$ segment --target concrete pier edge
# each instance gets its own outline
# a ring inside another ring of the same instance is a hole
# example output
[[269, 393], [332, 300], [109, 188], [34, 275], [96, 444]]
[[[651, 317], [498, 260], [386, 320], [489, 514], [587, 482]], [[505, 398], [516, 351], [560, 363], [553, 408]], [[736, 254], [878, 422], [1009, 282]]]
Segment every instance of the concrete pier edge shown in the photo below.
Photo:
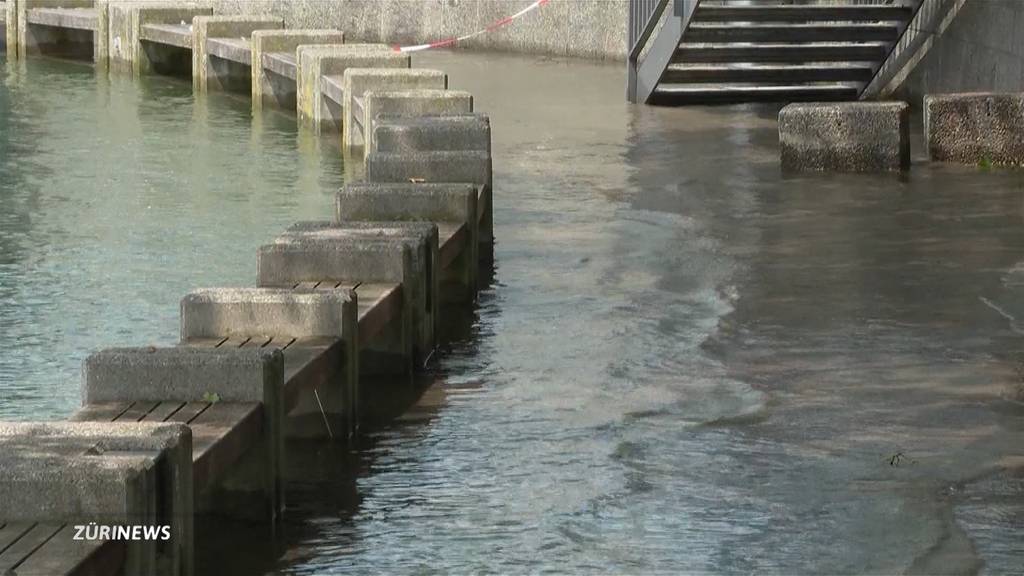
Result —
[[[82, 409], [57, 428], [62, 435], [80, 429], [111, 438], [124, 428], [118, 416], [143, 419], [203, 405], [228, 415], [232, 405], [261, 407], [262, 463], [240, 468], [253, 473], [269, 507], [263, 518], [275, 523], [284, 509], [283, 441], [290, 417], [304, 403], [285, 379], [282, 347], [251, 347], [279, 335], [291, 342], [321, 342], [324, 337], [345, 343], [340, 347], [315, 344], [307, 350], [330, 359], [321, 377], [312, 371], [290, 377], [345, 388], [318, 408], [325, 416], [340, 408], [342, 440], [355, 434], [359, 422], [361, 378], [411, 384], [411, 374], [428, 362], [437, 346], [442, 302], [473, 303], [479, 286], [479, 247], [490, 240], [491, 147], [489, 119], [473, 112], [472, 94], [447, 90], [447, 75], [439, 70], [412, 70], [410, 58], [382, 44], [344, 44], [343, 30], [284, 30], [282, 20], [267, 16], [214, 15], [206, 3], [126, 2], [119, 0], [7, 0], [5, 33], [16, 59], [35, 51], [25, 50], [28, 6], [75, 7], [67, 13], [41, 13], [59, 23], [64, 16], [94, 23], [92, 53], [98, 69], [111, 67], [136, 74], [165, 73], [161, 41], [171, 53], [191, 50], [191, 74], [197, 95], [237, 79], [244, 64], [234, 62], [225, 79], [207, 49], [209, 38], [223, 39], [220, 54], [236, 54], [235, 47], [248, 46], [248, 82], [255, 110], [268, 98], [276, 104], [293, 97], [298, 121], [337, 128], [362, 151], [367, 137], [374, 151], [364, 159], [377, 175], [383, 167], [429, 172], [430, 182], [348, 183], [338, 195], [331, 220], [296, 223], [258, 253], [258, 288], [195, 290], [182, 299], [180, 346], [109, 349], [91, 355], [83, 364]], [[161, 446], [150, 459], [176, 458], [172, 471], [181, 496], [176, 498], [174, 532], [178, 545], [169, 559], [157, 559], [152, 547], [130, 551], [115, 573], [191, 574], [194, 570], [192, 519], [199, 503], [193, 489], [192, 425], [147, 422], [138, 429], [172, 431], [179, 440]], [[267, 53], [284, 54], [276, 59], [286, 63], [294, 57], [294, 87], [268, 85], [265, 63]], [[371, 298], [369, 311], [401, 304], [363, 327], [357, 291]], [[159, 481], [149, 472], [134, 483], [140, 506]], [[65, 453], [57, 453], [33, 464], [57, 471], [74, 464]], [[256, 439], [232, 437], [236, 451], [261, 445]], [[27, 511], [34, 521], [59, 521], [52, 513]], [[359, 339], [364, 330], [377, 330], [365, 347]], [[336, 289], [318, 287], [330, 278], [339, 278]], [[441, 258], [440, 226], [445, 227], [445, 258]], [[374, 145], [374, 127], [379, 126], [383, 147]], [[210, 476], [208, 460], [195, 473]], [[227, 341], [241, 343], [241, 347], [218, 348]], [[0, 461], [9, 456], [0, 440]], [[0, 472], [0, 493], [6, 488]]]

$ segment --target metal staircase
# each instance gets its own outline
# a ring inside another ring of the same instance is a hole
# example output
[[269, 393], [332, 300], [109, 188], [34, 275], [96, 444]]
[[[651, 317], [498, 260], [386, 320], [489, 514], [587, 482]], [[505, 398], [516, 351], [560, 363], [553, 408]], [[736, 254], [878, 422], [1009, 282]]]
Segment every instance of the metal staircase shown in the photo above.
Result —
[[905, 32], [922, 0], [630, 0], [630, 51], [628, 63], [628, 96], [630, 101], [667, 105], [777, 101], [857, 100]]

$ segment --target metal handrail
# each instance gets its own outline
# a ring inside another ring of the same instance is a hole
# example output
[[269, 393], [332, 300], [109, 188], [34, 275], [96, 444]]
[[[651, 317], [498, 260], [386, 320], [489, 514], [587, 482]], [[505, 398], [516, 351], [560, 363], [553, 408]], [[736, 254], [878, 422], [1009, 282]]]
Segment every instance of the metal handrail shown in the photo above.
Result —
[[669, 0], [630, 0], [629, 7], [629, 61], [636, 61], [650, 36], [653, 32]]
[[[630, 0], [628, 25], [629, 37], [629, 52], [627, 60], [627, 99], [631, 102], [643, 102], [648, 99], [667, 67], [698, 5], [701, 0]], [[674, 7], [665, 22], [659, 30], [658, 26], [670, 1]], [[650, 49], [644, 59], [640, 61], [640, 56], [650, 42]], [[657, 29], [655, 40], [649, 42]]]

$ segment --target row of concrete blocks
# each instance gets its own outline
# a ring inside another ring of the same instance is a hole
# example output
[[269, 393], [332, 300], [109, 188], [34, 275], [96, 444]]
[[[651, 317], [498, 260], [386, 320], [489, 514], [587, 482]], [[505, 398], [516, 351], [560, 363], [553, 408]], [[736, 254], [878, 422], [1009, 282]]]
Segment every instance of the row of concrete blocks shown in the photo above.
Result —
[[[852, 171], [895, 171], [909, 168], [911, 160], [909, 105], [903, 102], [853, 102], [849, 103], [792, 104], [783, 108], [778, 116], [782, 168], [788, 171], [817, 170]], [[930, 160], [978, 165], [1024, 166], [1024, 93], [970, 93], [964, 94], [930, 95], [924, 99], [924, 132]]]
[[[479, 202], [490, 185], [490, 123], [484, 115], [421, 117], [381, 116], [374, 119], [374, 149], [368, 158], [368, 179], [379, 181], [346, 185], [337, 195], [334, 221], [297, 223], [258, 252], [258, 288], [196, 290], [181, 300], [181, 346], [114, 349], [92, 354], [83, 365], [82, 400], [86, 406], [145, 401], [198, 402], [215, 395], [219, 402], [260, 403], [265, 437], [222, 483], [239, 490], [257, 491], [266, 515], [273, 518], [283, 509], [283, 438], [293, 423], [329, 417], [340, 431], [355, 429], [359, 382], [378, 374], [405, 379], [414, 366], [425, 362], [435, 345], [440, 300], [472, 301], [478, 288], [480, 247], [490, 245], [481, 235]], [[151, 541], [129, 543], [125, 573], [189, 574], [193, 569], [192, 518], [204, 498], [192, 490], [192, 429], [179, 424], [56, 423], [0, 426], [0, 520], [172, 525], [173, 546]], [[336, 371], [315, 399], [307, 391], [292, 401], [285, 396], [285, 355], [275, 348], [197, 347], [196, 341], [257, 336], [342, 340], [338, 360], [346, 366]], [[401, 285], [401, 313], [375, 342], [360, 342], [357, 293], [347, 287], [361, 282]], [[458, 230], [462, 251], [441, 263], [438, 227]], [[317, 283], [343, 287], [320, 289]]]

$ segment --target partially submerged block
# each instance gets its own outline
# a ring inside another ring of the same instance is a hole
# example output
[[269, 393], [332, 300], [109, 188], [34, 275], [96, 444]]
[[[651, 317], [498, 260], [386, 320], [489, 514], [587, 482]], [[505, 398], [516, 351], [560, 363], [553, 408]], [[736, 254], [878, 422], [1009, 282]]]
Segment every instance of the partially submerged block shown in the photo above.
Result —
[[50, 423], [0, 423], [0, 522], [33, 522], [86, 525], [170, 527], [169, 540], [149, 539], [128, 541], [124, 569], [125, 574], [192, 574], [193, 562], [192, 438], [189, 428], [180, 424], [54, 422]]
[[258, 30], [253, 33], [251, 38], [252, 104], [255, 109], [260, 109], [265, 101], [277, 107], [292, 110], [296, 109], [297, 77], [297, 47], [305, 45], [341, 45], [345, 41], [343, 32], [335, 30]]
[[351, 68], [385, 68], [408, 69], [411, 63], [409, 55], [396, 52], [385, 44], [350, 44], [338, 46], [298, 46], [296, 53], [298, 67], [296, 111], [300, 120], [309, 123], [318, 131], [328, 128], [340, 130], [343, 119], [342, 79], [345, 71]]
[[781, 110], [779, 116], [779, 129], [782, 169], [788, 171], [837, 171], [860, 172], [895, 171], [908, 168], [910, 164], [909, 105], [903, 102], [846, 102], [830, 103], [790, 104]]
[[477, 253], [479, 238], [477, 201], [478, 197], [477, 186], [472, 184], [430, 183], [359, 183], [345, 185], [336, 196], [335, 221], [340, 222], [411, 221], [424, 221], [437, 223], [441, 232], [454, 227], [453, 247], [441, 245], [439, 281], [441, 298], [446, 301], [465, 302], [473, 300], [477, 289], [478, 267]]
[[365, 129], [365, 150], [370, 151], [375, 149], [373, 142], [373, 122], [379, 116], [384, 115], [392, 118], [431, 115], [461, 115], [473, 112], [473, 97], [469, 92], [456, 90], [417, 89], [407, 90], [374, 90], [366, 91], [363, 98], [363, 120], [361, 124]]
[[925, 97], [925, 136], [931, 160], [972, 164], [1024, 165], [1024, 93], [968, 93], [964, 94], [930, 95]]
[[403, 289], [411, 292], [412, 305], [413, 353], [417, 364], [421, 366], [427, 362], [435, 347], [439, 300], [439, 283], [438, 226], [431, 222], [353, 222], [307, 221], [294, 224], [286, 232], [275, 239], [275, 243], [345, 243], [372, 241], [403, 241], [412, 248], [412, 262], [415, 282], [403, 284]]
[[108, 54], [108, 19], [107, 2], [102, 0], [18, 0], [15, 4], [16, 16], [18, 56], [34, 54], [45, 54], [66, 57], [86, 57], [101, 66], [106, 66]]
[[[250, 37], [255, 30], [267, 30], [284, 28], [283, 20], [272, 16], [250, 16], [222, 15], [220, 16], [198, 16], [193, 19], [192, 66], [194, 87], [201, 93], [211, 88], [247, 92], [251, 92], [251, 54]], [[231, 50], [232, 54], [237, 53], [236, 57], [229, 58], [211, 55], [209, 43], [211, 39]]]
[[227, 467], [247, 467], [256, 471], [257, 478], [242, 479], [240, 483], [256, 484], [252, 492], [259, 491], [263, 500], [262, 509], [250, 514], [275, 521], [283, 510], [284, 479], [282, 468], [284, 414], [293, 407], [286, 406], [284, 399], [284, 358], [279, 350], [272, 348], [208, 348], [180, 346], [168, 348], [125, 348], [109, 349], [90, 355], [83, 364], [82, 402], [85, 406], [123, 402], [194, 403], [209, 402], [213, 396], [217, 403], [261, 403], [261, 437], [238, 439], [245, 444], [241, 449], [217, 447], [216, 469], [197, 471], [197, 482], [217, 494], [216, 485], [230, 481], [230, 474], [225, 475]]
[[[340, 289], [313, 291], [296, 290], [292, 284], [285, 288], [219, 288], [195, 290], [183, 298], [181, 305], [181, 337], [183, 344], [213, 338], [230, 338], [240, 343], [250, 339], [272, 339], [290, 355], [302, 352], [287, 343], [294, 338], [296, 347], [315, 346], [329, 355], [326, 371], [313, 379], [313, 389], [299, 391], [297, 400], [288, 402], [289, 434], [309, 435], [311, 430], [323, 430], [320, 405], [336, 424], [323, 431], [330, 435], [336, 430], [346, 430], [350, 433], [357, 427], [358, 391], [358, 308], [356, 295], [349, 289]], [[317, 389], [318, 383], [324, 383], [324, 387]]]
[[432, 151], [399, 153], [389, 152], [370, 152], [366, 158], [366, 178], [367, 182], [386, 183], [415, 182], [470, 183], [475, 184], [479, 191], [478, 205], [479, 219], [479, 253], [481, 261], [489, 261], [493, 243], [492, 190], [492, 166], [490, 153], [475, 151]]
[[373, 119], [373, 148], [369, 151], [392, 152], [440, 151], [476, 151], [491, 152], [491, 134], [489, 116], [482, 114], [462, 114], [409, 116], [381, 114]]
[[118, 1], [109, 3], [109, 59], [112, 67], [131, 71], [135, 74], [146, 74], [154, 72], [165, 74], [186, 73], [191, 76], [191, 49], [192, 33], [191, 24], [194, 17], [212, 15], [212, 8], [188, 3], [128, 2]]
[[364, 97], [367, 92], [373, 90], [381, 91], [419, 89], [447, 90], [447, 75], [438, 70], [422, 69], [401, 70], [384, 68], [353, 68], [345, 71], [343, 78], [343, 94], [344, 101], [342, 107], [344, 118], [342, 129], [342, 146], [345, 153], [361, 154], [364, 148], [364, 133], [370, 127], [363, 127], [364, 114]]
[[[395, 372], [408, 375], [412, 372], [413, 329], [412, 318], [414, 292], [405, 286], [424, 285], [424, 278], [416, 273], [413, 247], [407, 242], [396, 240], [341, 239], [328, 242], [292, 242], [264, 245], [258, 251], [258, 285], [273, 287], [290, 287], [305, 283], [360, 285], [360, 335], [363, 352], [360, 362], [362, 373]], [[362, 289], [379, 286], [390, 295], [376, 302], [362, 298]], [[398, 310], [389, 308], [396, 294]]]

